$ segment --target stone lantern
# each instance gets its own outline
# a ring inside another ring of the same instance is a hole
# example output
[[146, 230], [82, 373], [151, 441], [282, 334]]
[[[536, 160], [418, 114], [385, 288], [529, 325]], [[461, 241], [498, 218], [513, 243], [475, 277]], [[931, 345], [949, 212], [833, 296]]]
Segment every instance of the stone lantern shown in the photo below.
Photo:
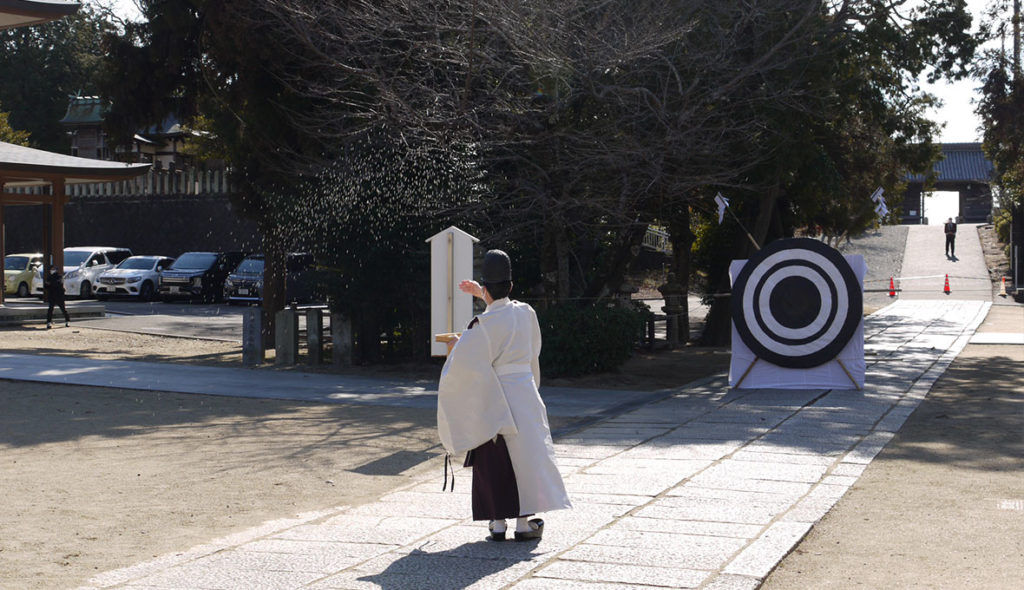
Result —
[[689, 333], [688, 326], [680, 326], [680, 318], [685, 309], [686, 287], [678, 281], [675, 273], [669, 273], [667, 282], [658, 287], [666, 303], [662, 309], [666, 315], [666, 337], [670, 348], [677, 348], [680, 343], [680, 332], [682, 328], [687, 329], [683, 341], [688, 340]]

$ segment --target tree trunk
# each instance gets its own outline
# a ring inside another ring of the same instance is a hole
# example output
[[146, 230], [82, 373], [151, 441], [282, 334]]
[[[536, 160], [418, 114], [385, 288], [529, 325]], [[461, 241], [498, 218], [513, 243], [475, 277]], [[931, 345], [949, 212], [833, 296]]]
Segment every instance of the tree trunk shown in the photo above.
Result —
[[622, 284], [629, 266], [637, 255], [647, 229], [647, 224], [638, 224], [625, 229], [622, 233], [623, 240], [615, 247], [611, 262], [608, 266], [603, 278], [592, 281], [588, 286], [583, 296], [589, 299], [599, 297], [606, 288], [613, 293], [617, 293], [618, 289]]
[[563, 228], [557, 228], [555, 238], [555, 252], [557, 268], [557, 278], [556, 297], [559, 302], [566, 302], [570, 296], [570, 247], [568, 237]]
[[373, 364], [381, 361], [379, 311], [370, 305], [363, 305], [356, 318], [355, 325], [357, 331], [356, 338], [357, 364]]
[[281, 239], [276, 236], [275, 227], [270, 223], [263, 225], [262, 238], [262, 245], [264, 256], [264, 267], [262, 297], [262, 315], [263, 341], [266, 348], [273, 347], [275, 340], [275, 313], [285, 308], [286, 298], [285, 288], [286, 282], [286, 250]]
[[685, 288], [681, 303], [682, 311], [679, 316], [679, 329], [681, 334], [685, 335], [684, 341], [689, 341], [689, 315], [688, 296], [690, 284], [690, 253], [695, 237], [691, 229], [691, 217], [689, 207], [685, 205], [679, 208], [669, 221], [668, 228], [673, 251], [672, 256], [673, 271], [677, 279]]
[[[709, 346], [729, 346], [731, 341], [731, 299], [727, 297], [716, 297], [713, 301], [706, 320], [700, 343]], [[759, 199], [757, 216], [750, 232], [758, 243], [763, 245], [774, 216], [780, 190], [774, 188], [764, 192]], [[736, 241], [732, 259], [748, 259], [755, 250], [748, 237]], [[732, 288], [727, 270], [715, 283], [716, 288], [713, 293], [729, 293]]]

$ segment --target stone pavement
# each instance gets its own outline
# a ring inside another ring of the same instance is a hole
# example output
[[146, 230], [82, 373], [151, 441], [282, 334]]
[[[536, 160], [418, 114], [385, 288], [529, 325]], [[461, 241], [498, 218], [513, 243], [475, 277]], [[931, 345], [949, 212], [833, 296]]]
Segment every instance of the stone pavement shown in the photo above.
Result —
[[[951, 259], [944, 255], [945, 237], [941, 226], [910, 226], [904, 253], [901, 276], [896, 278], [899, 299], [954, 300], [991, 301], [993, 293], [992, 282], [988, 274], [977, 228], [978, 224], [959, 224], [956, 242], [956, 256]], [[943, 291], [945, 278], [948, 274], [951, 294], [947, 295]]]
[[729, 390], [724, 377], [688, 386], [556, 439], [556, 453], [575, 509], [544, 514], [547, 525], [543, 541], [530, 543], [485, 542], [486, 526], [470, 521], [469, 473], [460, 470], [454, 493], [441, 491], [441, 461], [435, 458], [437, 470], [371, 504], [331, 509], [278, 521], [152, 561], [97, 575], [82, 588], [157, 589], [298, 588], [321, 589], [396, 589], [451, 588], [582, 589], [678, 587], [725, 590], [754, 588], [849, 488], [896, 432], [974, 333], [991, 304], [984, 301], [941, 300], [937, 301], [899, 301], [866, 319], [865, 332], [868, 370], [865, 390]]

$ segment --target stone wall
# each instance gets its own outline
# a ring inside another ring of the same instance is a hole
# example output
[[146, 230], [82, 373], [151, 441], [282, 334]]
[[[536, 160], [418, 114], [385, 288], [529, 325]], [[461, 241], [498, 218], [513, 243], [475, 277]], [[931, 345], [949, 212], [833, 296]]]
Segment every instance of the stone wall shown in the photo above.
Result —
[[[226, 193], [211, 195], [170, 195], [73, 197], [65, 208], [65, 246], [101, 246], [128, 247], [136, 254], [151, 254], [175, 257], [189, 250], [237, 250], [252, 252], [261, 250], [257, 223], [237, 215]], [[44, 214], [42, 206], [7, 206], [5, 210], [6, 240], [5, 253], [40, 251], [42, 246]]]

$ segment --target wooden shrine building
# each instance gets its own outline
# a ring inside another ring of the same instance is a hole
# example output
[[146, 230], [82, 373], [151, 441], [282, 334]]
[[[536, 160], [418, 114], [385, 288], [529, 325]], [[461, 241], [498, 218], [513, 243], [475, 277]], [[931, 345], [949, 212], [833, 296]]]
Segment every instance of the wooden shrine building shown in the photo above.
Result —
[[[43, 237], [42, 241], [46, 267], [53, 265], [63, 268], [64, 228], [64, 207], [68, 200], [66, 188], [69, 184], [105, 182], [124, 180], [143, 174], [149, 170], [150, 164], [129, 164], [81, 158], [0, 142], [0, 276], [3, 276], [4, 240], [4, 210], [7, 206], [40, 205], [44, 207]], [[76, 12], [80, 7], [81, 3], [62, 0], [0, 0], [0, 30], [38, 24], [58, 19]], [[42, 187], [44, 189], [17, 191], [22, 187]], [[0, 287], [0, 306], [3, 302], [4, 289]]]

